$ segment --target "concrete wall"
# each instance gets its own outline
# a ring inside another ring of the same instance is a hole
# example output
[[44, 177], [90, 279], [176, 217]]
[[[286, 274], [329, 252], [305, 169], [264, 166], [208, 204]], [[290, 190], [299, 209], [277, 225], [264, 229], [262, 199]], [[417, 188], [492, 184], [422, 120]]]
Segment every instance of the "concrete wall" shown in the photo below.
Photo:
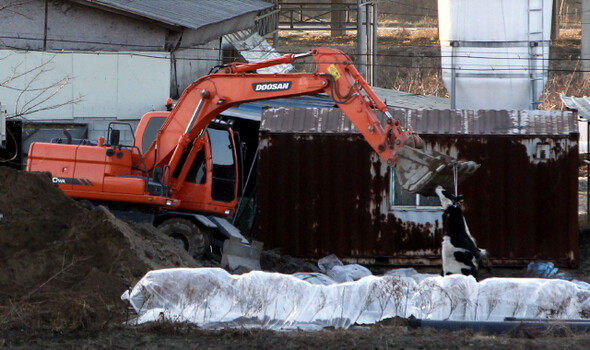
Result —
[[[0, 95], [7, 108], [9, 116], [31, 108], [32, 110], [47, 109], [24, 116], [32, 120], [69, 120], [80, 118], [115, 118], [119, 120], [139, 119], [144, 113], [153, 109], [163, 109], [165, 101], [169, 96], [170, 68], [170, 59], [168, 54], [151, 52], [117, 53], [58, 53], [0, 50], [0, 57], [4, 57], [0, 66], [0, 77], [15, 77], [9, 82], [0, 88]], [[73, 99], [77, 103], [69, 103]]]
[[70, 2], [58, 1], [48, 1], [47, 14], [44, 0], [23, 1], [6, 0], [8, 7], [0, 12], [0, 32], [3, 38], [0, 42], [0, 48], [24, 49], [29, 50], [69, 50], [144, 51], [161, 51], [165, 49], [166, 41], [169, 30], [160, 26], [139, 20]]
[[[73, 123], [83, 123], [88, 125], [88, 139], [95, 141], [100, 137], [105, 137], [107, 140], [107, 131], [110, 122], [122, 121], [115, 118], [103, 117], [94, 117], [90, 118], [74, 118]], [[120, 125], [114, 125], [113, 127], [120, 130], [121, 132], [120, 136], [121, 144], [130, 145], [133, 143], [133, 135], [139, 122], [139, 119], [135, 120], [124, 120], [123, 122], [129, 123], [133, 129]]]
[[215, 66], [221, 64], [221, 40], [213, 40], [208, 43], [191, 48], [185, 49], [180, 49], [173, 52], [173, 60], [171, 70], [171, 96], [178, 98], [185, 88], [198, 78], [207, 74]]

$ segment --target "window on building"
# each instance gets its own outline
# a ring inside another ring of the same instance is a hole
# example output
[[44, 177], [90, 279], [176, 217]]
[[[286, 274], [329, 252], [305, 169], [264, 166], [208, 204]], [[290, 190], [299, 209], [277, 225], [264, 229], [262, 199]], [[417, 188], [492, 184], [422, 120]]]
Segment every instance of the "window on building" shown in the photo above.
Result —
[[391, 168], [390, 191], [390, 204], [392, 209], [406, 209], [421, 208], [425, 209], [430, 208], [435, 208], [439, 209], [441, 205], [438, 197], [424, 196], [405, 191], [397, 181], [395, 174], [395, 168]]

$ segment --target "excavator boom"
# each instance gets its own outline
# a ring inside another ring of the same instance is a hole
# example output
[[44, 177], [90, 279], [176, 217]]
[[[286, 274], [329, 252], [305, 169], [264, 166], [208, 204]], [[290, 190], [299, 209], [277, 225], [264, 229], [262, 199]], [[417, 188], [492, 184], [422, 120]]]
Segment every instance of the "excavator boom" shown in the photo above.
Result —
[[[396, 176], [402, 187], [407, 191], [434, 196], [433, 188], [438, 184], [451, 189], [454, 179], [453, 170], [463, 178], [478, 169], [474, 162], [459, 162], [443, 154], [424, 153], [421, 149], [422, 141], [418, 135], [393, 118], [385, 105], [376, 95], [353, 65], [351, 59], [339, 50], [327, 48], [317, 48], [306, 54], [289, 54], [270, 60], [253, 63], [233, 63], [220, 68], [218, 72], [200, 78], [188, 87], [159, 131], [155, 141], [144, 156], [146, 164], [159, 168], [170, 167], [169, 174], [173, 174], [179, 164], [183, 153], [190, 144], [198, 149], [203, 145], [202, 134], [209, 122], [226, 109], [247, 102], [269, 99], [321, 93], [327, 93], [361, 133], [382, 160], [391, 166], [401, 165], [396, 168]], [[306, 57], [314, 57], [319, 71], [315, 73], [259, 74], [254, 70], [284, 63], [290, 63]], [[182, 172], [179, 177], [171, 180], [171, 191], [179, 191], [184, 181]], [[382, 125], [375, 114], [379, 111], [386, 115], [386, 124]]]

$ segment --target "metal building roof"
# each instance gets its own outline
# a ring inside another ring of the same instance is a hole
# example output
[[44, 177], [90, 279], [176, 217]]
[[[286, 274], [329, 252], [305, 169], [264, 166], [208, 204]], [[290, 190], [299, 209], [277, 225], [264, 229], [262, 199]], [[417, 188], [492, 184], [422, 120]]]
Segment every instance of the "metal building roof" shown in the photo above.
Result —
[[576, 110], [579, 116], [587, 120], [590, 120], [590, 97], [584, 96], [585, 97], [566, 96], [560, 93], [560, 97], [568, 109], [572, 110]]
[[[241, 104], [239, 107], [230, 108], [222, 113], [222, 115], [252, 120], [260, 121], [261, 119], [263, 108], [268, 107], [278, 108], [282, 107], [289, 108], [293, 107], [324, 108], [336, 107], [334, 101], [325, 94], [311, 96], [301, 96], [260, 101]], [[408, 109], [448, 109], [450, 106], [449, 100], [433, 96], [425, 96], [387, 89], [372, 87], [373, 90], [381, 100], [383, 100], [389, 107]]]
[[[223, 38], [226, 40], [235, 48], [240, 52], [241, 56], [249, 62], [256, 62], [280, 57], [281, 55], [274, 47], [269, 44], [265, 38], [260, 35], [254, 30], [252, 28], [224, 35]], [[263, 68], [257, 69], [258, 73], [268, 74], [277, 73], [287, 73], [295, 67], [292, 64], [286, 63]]]
[[450, 109], [450, 99], [433, 96], [413, 94], [384, 88], [372, 87], [373, 90], [381, 100], [382, 100], [389, 106], [397, 108], [420, 109]]
[[[420, 134], [483, 135], [538, 135], [567, 136], [578, 133], [578, 127], [575, 114], [569, 111], [556, 111], [528, 110], [518, 111], [496, 110], [407, 110], [390, 108], [393, 117], [401, 121], [404, 126], [409, 126]], [[358, 133], [358, 131], [341, 111], [335, 108], [286, 108], [272, 108], [264, 110], [261, 121], [260, 130], [276, 133], [334, 133], [341, 134]], [[384, 116], [379, 112], [378, 116], [384, 124]]]
[[331, 108], [335, 107], [335, 103], [331, 99], [326, 96], [316, 95], [310, 95], [308, 96], [299, 96], [288, 98], [282, 98], [270, 100], [265, 100], [254, 102], [244, 103], [237, 107], [232, 107], [221, 113], [224, 116], [239, 118], [257, 121], [261, 120], [262, 115], [264, 108]]
[[82, 3], [88, 3], [97, 6], [106, 7], [136, 15], [172, 25], [194, 29], [198, 29], [205, 26], [225, 21], [252, 12], [256, 12], [274, 7], [275, 5], [271, 3], [259, 0], [176, 0], [172, 1], [160, 0], [83, 0]]

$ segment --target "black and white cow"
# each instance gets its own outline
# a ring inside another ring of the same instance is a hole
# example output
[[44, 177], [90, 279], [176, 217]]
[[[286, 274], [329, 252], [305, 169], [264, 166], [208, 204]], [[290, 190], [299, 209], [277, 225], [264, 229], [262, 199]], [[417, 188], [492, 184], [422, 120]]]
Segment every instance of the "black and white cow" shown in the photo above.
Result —
[[470, 233], [463, 212], [460, 202], [463, 198], [462, 196], [454, 196], [439, 185], [435, 191], [439, 197], [444, 211], [442, 218], [443, 226], [442, 255], [442, 275], [459, 274], [475, 276], [476, 281], [479, 277], [478, 272], [478, 262], [481, 258], [487, 260], [487, 252], [483, 249], [477, 248], [475, 240]]

